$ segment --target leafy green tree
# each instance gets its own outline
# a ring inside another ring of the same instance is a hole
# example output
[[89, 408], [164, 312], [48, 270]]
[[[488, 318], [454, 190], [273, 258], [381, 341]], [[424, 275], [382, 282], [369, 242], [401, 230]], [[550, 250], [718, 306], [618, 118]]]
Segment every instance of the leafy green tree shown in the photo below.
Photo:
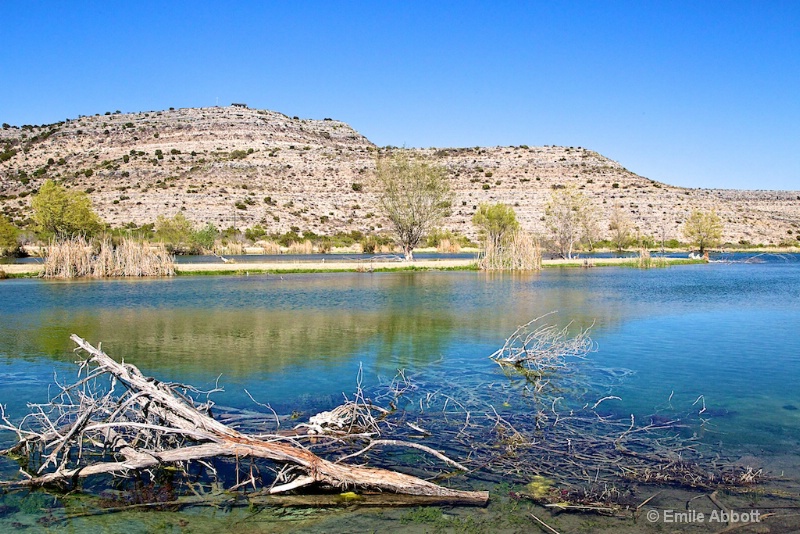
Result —
[[182, 212], [178, 212], [174, 217], [168, 218], [162, 215], [158, 216], [155, 227], [155, 237], [173, 250], [185, 250], [191, 246], [194, 232], [192, 222], [185, 217]]
[[706, 248], [712, 247], [718, 244], [722, 236], [723, 229], [723, 225], [721, 220], [714, 209], [709, 213], [705, 213], [695, 209], [684, 224], [683, 231], [684, 236], [694, 245], [698, 247], [701, 255], [705, 252]]
[[0, 256], [5, 255], [14, 251], [18, 248], [18, 229], [4, 216], [0, 214]]
[[404, 154], [394, 154], [392, 157], [378, 160], [376, 183], [379, 196], [379, 204], [392, 226], [398, 240], [403, 249], [407, 261], [413, 261], [413, 249], [417, 247], [426, 233], [434, 228], [439, 221], [449, 214], [451, 203], [451, 193], [447, 179], [447, 172], [444, 167], [417, 160], [413, 160]]
[[191, 240], [194, 245], [204, 250], [212, 250], [215, 242], [221, 233], [219, 231], [213, 223], [209, 222], [201, 229], [193, 232]]
[[102, 225], [98, 216], [93, 210], [90, 199], [86, 193], [79, 191], [70, 191], [50, 180], [46, 180], [39, 190], [37, 194], [33, 196], [31, 203], [33, 210], [33, 219], [41, 232], [59, 238], [70, 237], [78, 235], [91, 236], [101, 229]]
[[478, 227], [482, 236], [490, 243], [496, 247], [500, 245], [503, 239], [512, 232], [520, 228], [513, 207], [500, 203], [492, 204], [482, 203], [472, 218], [472, 223]]

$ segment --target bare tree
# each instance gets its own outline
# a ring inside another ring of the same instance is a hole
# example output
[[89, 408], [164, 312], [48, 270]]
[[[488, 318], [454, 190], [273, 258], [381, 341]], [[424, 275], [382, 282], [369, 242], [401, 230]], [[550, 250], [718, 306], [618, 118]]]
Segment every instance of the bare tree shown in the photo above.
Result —
[[591, 209], [585, 196], [573, 188], [564, 188], [554, 189], [546, 209], [547, 224], [551, 233], [556, 251], [562, 258], [571, 259], [575, 246], [584, 234], [584, 222], [587, 216], [591, 216]]
[[621, 251], [630, 244], [631, 238], [632, 222], [618, 205], [613, 210], [609, 223], [609, 229], [611, 233], [611, 240], [618, 252]]
[[600, 235], [600, 226], [597, 212], [593, 209], [590, 210], [587, 203], [587, 209], [583, 209], [582, 226], [583, 235], [582, 239], [588, 247], [590, 251], [594, 250], [595, 244]]
[[379, 204], [389, 220], [402, 247], [407, 261], [413, 261], [413, 249], [417, 247], [424, 236], [433, 228], [449, 213], [451, 204], [451, 194], [444, 167], [413, 159], [404, 154], [395, 154], [388, 158], [378, 160], [376, 181], [379, 192]]

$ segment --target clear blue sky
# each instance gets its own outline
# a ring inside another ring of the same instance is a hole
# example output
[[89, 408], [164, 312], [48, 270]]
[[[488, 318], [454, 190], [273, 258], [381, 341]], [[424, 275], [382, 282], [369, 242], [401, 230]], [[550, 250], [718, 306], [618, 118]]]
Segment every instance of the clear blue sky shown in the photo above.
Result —
[[676, 185], [757, 189], [800, 189], [800, 1], [625, 1], [565, 2], [384, 1], [364, 2], [240, 1], [235, 3], [192, 1], [57, 1], [3, 0], [0, 6], [0, 121], [16, 125], [50, 123], [78, 116], [120, 110], [127, 112], [236, 103], [308, 118], [333, 118], [345, 121], [380, 146], [441, 147], [550, 144], [588, 147], [616, 160], [637, 174]]

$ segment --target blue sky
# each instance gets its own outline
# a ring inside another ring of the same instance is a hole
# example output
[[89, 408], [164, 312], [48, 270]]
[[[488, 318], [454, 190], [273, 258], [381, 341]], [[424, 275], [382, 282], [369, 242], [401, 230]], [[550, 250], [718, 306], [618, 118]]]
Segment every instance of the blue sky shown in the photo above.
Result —
[[380, 146], [437, 147], [552, 144], [590, 148], [649, 178], [681, 186], [757, 189], [800, 189], [800, 1], [684, 1], [487, 2], [385, 1], [363, 2], [241, 1], [234, 3], [192, 1], [82, 2], [3, 0], [0, 21], [0, 121], [16, 125], [53, 123], [66, 118], [118, 110], [128, 112], [241, 103], [307, 118], [333, 118], [345, 121]]

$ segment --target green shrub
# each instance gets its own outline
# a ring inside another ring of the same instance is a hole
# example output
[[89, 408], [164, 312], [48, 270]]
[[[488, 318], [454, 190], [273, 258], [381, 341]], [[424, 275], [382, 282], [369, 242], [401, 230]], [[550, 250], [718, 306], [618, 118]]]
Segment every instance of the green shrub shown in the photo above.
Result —
[[253, 242], [258, 241], [268, 234], [263, 227], [259, 223], [253, 227], [245, 229], [245, 238]]
[[75, 191], [68, 191], [51, 180], [46, 180], [32, 200], [33, 218], [40, 231], [59, 237], [68, 237], [80, 234], [91, 235], [100, 229], [101, 223], [99, 218], [92, 208], [90, 199], [86, 193]]
[[17, 248], [18, 244], [17, 240], [18, 236], [18, 230], [7, 217], [0, 215], [0, 256], [10, 253]]
[[374, 254], [376, 250], [379, 246], [378, 240], [373, 236], [369, 236], [361, 241], [362, 252], [366, 254]]
[[7, 149], [2, 152], [0, 152], [0, 162], [4, 162], [10, 159], [16, 155], [18, 150], [14, 149]]
[[215, 242], [219, 235], [219, 231], [214, 224], [209, 222], [200, 230], [193, 232], [191, 237], [191, 241], [195, 246], [204, 250], [212, 250]]

